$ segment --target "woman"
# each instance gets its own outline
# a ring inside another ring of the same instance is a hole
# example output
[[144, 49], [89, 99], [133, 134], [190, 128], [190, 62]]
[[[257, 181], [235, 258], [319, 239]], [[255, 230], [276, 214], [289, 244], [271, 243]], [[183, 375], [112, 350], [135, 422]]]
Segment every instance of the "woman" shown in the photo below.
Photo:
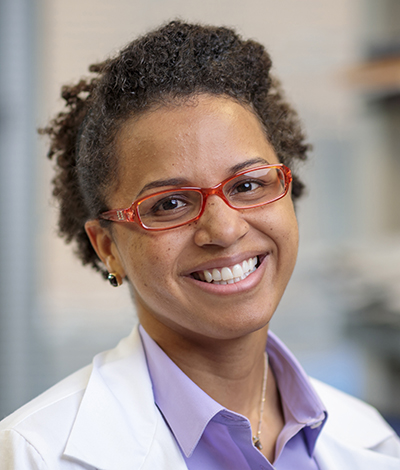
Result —
[[173, 22], [131, 43], [114, 58], [90, 68], [96, 78], [62, 90], [69, 110], [60, 114], [44, 132], [51, 136], [50, 156], [58, 157], [54, 193], [61, 203], [59, 224], [62, 235], [76, 242], [80, 259], [102, 273], [115, 286], [128, 282], [141, 324], [113, 350], [96, 356], [91, 366], [75, 373], [9, 417], [1, 423], [0, 452], [1, 469], [230, 469], [399, 469], [400, 445], [394, 433], [373, 409], [318, 382], [311, 382], [288, 350], [268, 329], [269, 322], [283, 294], [295, 264], [299, 236], [293, 203], [304, 187], [292, 170], [305, 157], [308, 149], [294, 112], [283, 100], [276, 82], [269, 76], [271, 61], [261, 44], [240, 39], [232, 30]]

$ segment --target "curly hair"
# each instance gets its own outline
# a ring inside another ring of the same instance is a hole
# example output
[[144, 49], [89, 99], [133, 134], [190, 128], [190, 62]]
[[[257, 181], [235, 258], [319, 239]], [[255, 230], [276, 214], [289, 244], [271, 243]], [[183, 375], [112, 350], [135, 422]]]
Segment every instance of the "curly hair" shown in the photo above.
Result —
[[[284, 99], [278, 81], [270, 76], [271, 59], [262, 45], [252, 40], [244, 40], [232, 29], [173, 21], [133, 41], [115, 56], [102, 63], [91, 65], [88, 70], [95, 76], [62, 88], [62, 95], [67, 109], [59, 113], [41, 133], [50, 136], [49, 158], [56, 158], [56, 174], [53, 180], [53, 194], [59, 203], [59, 233], [68, 242], [76, 242], [76, 253], [84, 264], [89, 264], [106, 277], [107, 273], [97, 256], [85, 232], [84, 225], [87, 220], [97, 218], [100, 213], [108, 209], [106, 202], [118, 180], [118, 160], [114, 146], [119, 129], [126, 120], [159, 106], [194, 96], [202, 93], [227, 96], [252, 109], [263, 125], [268, 140], [273, 147], [280, 161], [293, 169], [296, 161], [305, 160], [309, 146], [306, 142], [296, 113]], [[295, 173], [291, 192], [294, 199], [299, 198], [304, 186]]]

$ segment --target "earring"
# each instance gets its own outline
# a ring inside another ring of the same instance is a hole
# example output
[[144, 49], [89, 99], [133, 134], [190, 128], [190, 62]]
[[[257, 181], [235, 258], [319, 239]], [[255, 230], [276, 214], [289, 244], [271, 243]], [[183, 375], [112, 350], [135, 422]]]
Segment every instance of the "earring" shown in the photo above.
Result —
[[122, 284], [122, 280], [118, 273], [109, 273], [108, 276], [108, 280], [113, 287], [117, 287], [121, 285]]

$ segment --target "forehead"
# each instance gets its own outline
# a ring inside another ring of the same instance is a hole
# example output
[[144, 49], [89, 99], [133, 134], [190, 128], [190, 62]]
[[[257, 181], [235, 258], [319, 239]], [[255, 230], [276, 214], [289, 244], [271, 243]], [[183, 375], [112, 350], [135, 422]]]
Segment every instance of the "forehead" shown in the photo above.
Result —
[[[260, 158], [269, 163], [277, 163], [278, 160], [272, 148], [268, 142], [260, 121], [250, 109], [229, 98], [204, 95], [183, 103], [167, 105], [125, 122], [115, 142], [119, 161], [119, 183], [123, 186], [128, 178], [130, 187], [139, 189], [153, 180], [164, 178], [185, 178], [189, 183], [199, 185], [212, 185], [227, 177], [230, 168], [246, 160]], [[215, 182], [210, 182], [215, 174]]]

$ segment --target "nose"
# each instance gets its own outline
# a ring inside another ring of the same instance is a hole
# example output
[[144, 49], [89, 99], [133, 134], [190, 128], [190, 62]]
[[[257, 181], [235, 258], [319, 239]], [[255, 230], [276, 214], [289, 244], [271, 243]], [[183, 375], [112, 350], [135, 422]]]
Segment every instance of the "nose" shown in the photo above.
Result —
[[228, 206], [221, 198], [215, 195], [209, 196], [203, 213], [198, 221], [194, 238], [195, 243], [199, 246], [213, 245], [222, 247], [226, 247], [230, 246], [243, 237], [249, 231], [249, 226], [247, 222], [243, 217], [241, 212]]

